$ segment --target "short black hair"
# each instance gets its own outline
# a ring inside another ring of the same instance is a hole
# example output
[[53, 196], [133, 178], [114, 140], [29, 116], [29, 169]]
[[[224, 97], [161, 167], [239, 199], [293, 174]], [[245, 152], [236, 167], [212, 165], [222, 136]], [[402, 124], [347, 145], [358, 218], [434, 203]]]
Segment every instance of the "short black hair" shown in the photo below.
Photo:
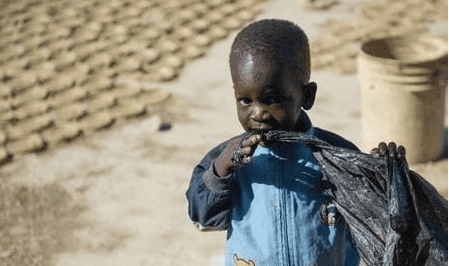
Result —
[[239, 32], [233, 42], [230, 55], [230, 62], [237, 62], [248, 54], [260, 56], [269, 61], [273, 61], [281, 63], [285, 66], [290, 68], [290, 71], [295, 71], [295, 75], [303, 82], [308, 82], [310, 78], [310, 51], [308, 39], [304, 31], [297, 25], [289, 21], [277, 19], [263, 19], [250, 24]]

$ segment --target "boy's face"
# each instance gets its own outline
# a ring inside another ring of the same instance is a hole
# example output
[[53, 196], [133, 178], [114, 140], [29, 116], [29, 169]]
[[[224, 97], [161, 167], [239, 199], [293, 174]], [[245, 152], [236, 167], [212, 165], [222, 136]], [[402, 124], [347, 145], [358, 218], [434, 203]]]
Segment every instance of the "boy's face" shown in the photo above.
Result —
[[268, 61], [266, 59], [248, 54], [237, 59], [231, 60], [231, 73], [234, 86], [234, 91], [237, 104], [238, 117], [241, 124], [246, 131], [255, 130], [276, 130], [301, 131], [301, 124], [296, 127], [301, 111], [301, 107], [307, 110], [311, 108], [314, 102], [316, 90], [316, 84], [313, 82], [303, 86], [301, 81], [297, 81], [290, 71], [286, 71], [279, 63]]

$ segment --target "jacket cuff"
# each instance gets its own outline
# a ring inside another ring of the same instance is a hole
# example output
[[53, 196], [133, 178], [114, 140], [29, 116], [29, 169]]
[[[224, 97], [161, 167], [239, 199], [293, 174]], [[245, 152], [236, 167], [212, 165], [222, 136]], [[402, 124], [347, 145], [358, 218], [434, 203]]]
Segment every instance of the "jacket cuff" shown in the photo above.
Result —
[[234, 183], [233, 174], [231, 174], [221, 177], [218, 176], [215, 171], [215, 160], [204, 173], [202, 178], [205, 185], [210, 189], [212, 193], [219, 194], [226, 194], [231, 192], [234, 186]]

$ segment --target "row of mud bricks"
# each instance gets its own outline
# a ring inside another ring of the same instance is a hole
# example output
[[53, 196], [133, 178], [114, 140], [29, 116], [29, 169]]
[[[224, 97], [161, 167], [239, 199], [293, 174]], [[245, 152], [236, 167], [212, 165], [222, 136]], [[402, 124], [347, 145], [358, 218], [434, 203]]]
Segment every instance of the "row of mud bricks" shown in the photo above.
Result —
[[0, 13], [0, 98], [0, 161], [4, 163], [13, 157], [47, 149], [72, 140], [84, 134], [107, 128], [118, 120], [144, 116], [153, 112], [156, 106], [171, 96], [163, 89], [148, 87], [148, 82], [173, 80], [187, 62], [203, 55], [212, 43], [223, 38], [249, 21], [260, 11], [262, 1], [256, 0], [95, 0], [60, 1], [37, 0], [11, 3]]
[[[311, 46], [312, 60], [312, 67], [316, 70], [328, 70], [342, 74], [354, 74], [357, 70], [356, 63], [356, 59], [359, 49], [361, 43], [367, 40], [392, 36], [417, 33], [427, 31], [430, 24], [441, 21], [447, 21], [448, 15], [448, 0], [397, 0], [393, 1], [387, 0], [377, 0], [357, 6], [358, 17], [354, 19], [333, 19], [326, 22], [323, 26], [320, 33], [319, 38], [314, 39]], [[447, 35], [442, 38], [447, 39]]]

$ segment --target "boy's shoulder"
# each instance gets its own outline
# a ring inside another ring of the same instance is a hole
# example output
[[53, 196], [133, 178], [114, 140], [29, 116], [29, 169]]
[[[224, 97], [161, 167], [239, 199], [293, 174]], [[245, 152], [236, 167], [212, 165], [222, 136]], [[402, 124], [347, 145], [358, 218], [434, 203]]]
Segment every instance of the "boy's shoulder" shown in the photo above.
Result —
[[316, 127], [314, 127], [314, 136], [324, 141], [325, 141], [334, 146], [359, 151], [358, 147], [356, 145], [342, 137], [332, 132]]

